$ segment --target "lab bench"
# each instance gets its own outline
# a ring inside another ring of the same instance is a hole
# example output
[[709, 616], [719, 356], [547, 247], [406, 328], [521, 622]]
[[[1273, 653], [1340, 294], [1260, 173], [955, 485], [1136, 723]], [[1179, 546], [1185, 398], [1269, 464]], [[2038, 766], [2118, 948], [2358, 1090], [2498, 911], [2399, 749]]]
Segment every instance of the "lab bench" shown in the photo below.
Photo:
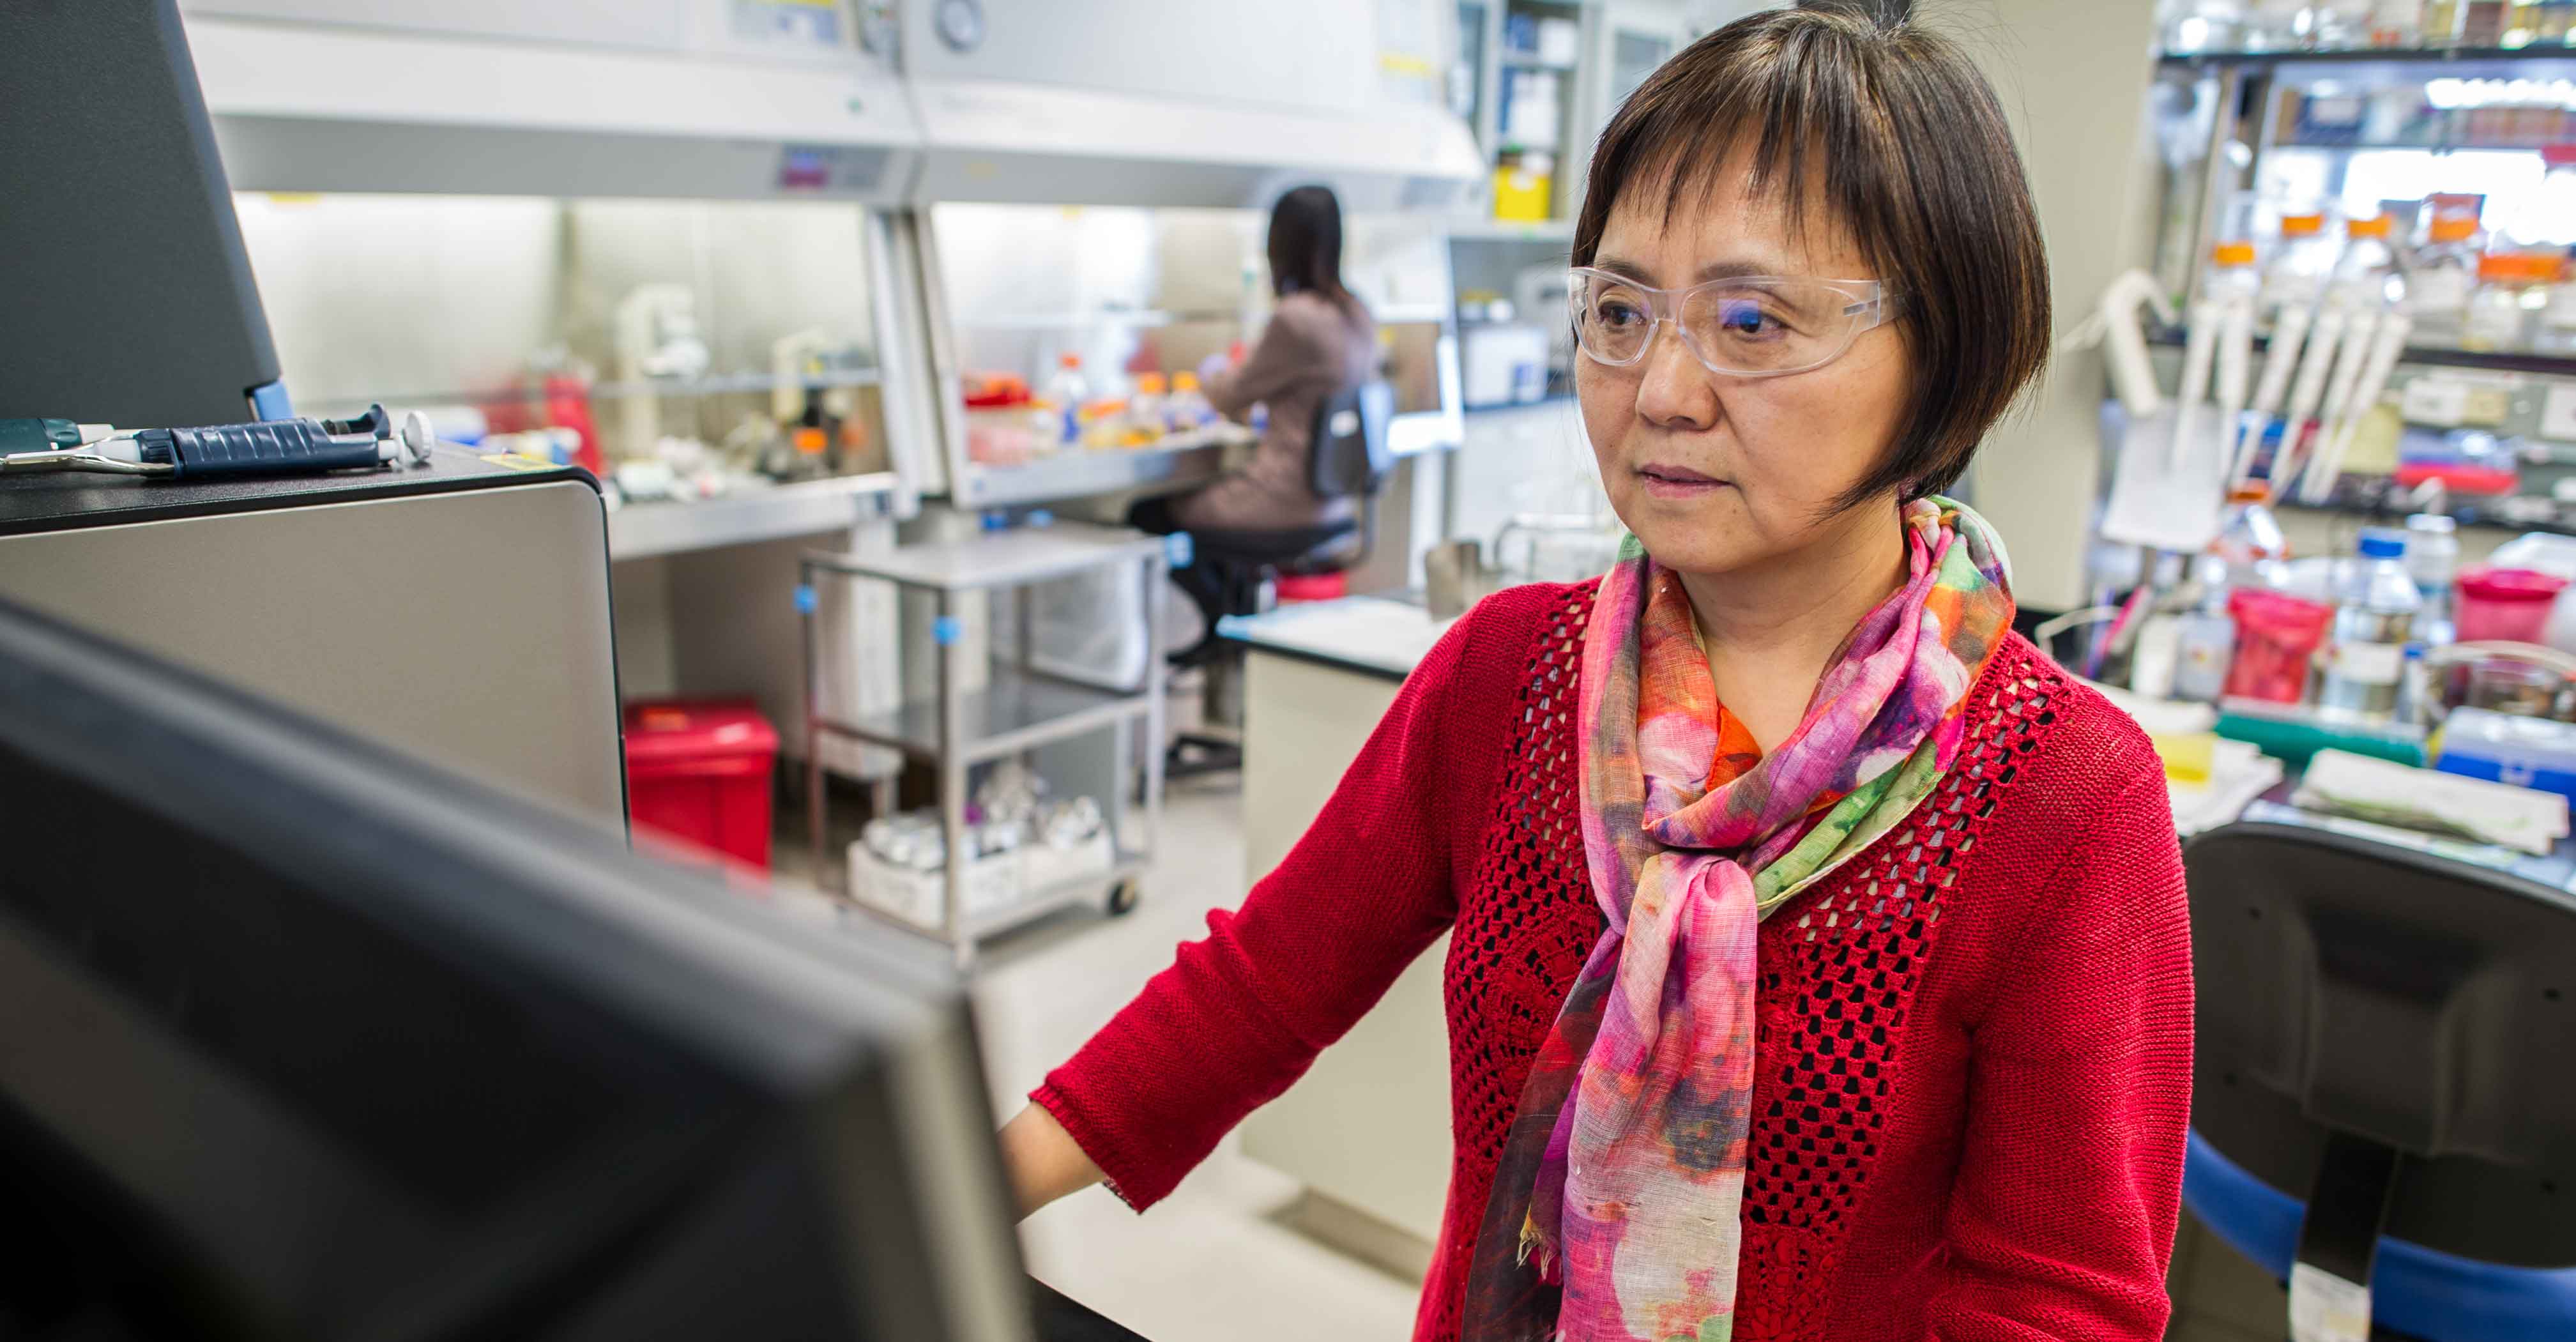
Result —
[[896, 496], [901, 484], [893, 471], [759, 488], [720, 498], [686, 502], [663, 501], [626, 504], [608, 515], [609, 548], [613, 559], [626, 560], [812, 535], [846, 528], [885, 509]]
[[950, 493], [953, 504], [964, 509], [1007, 507], [1117, 494], [1175, 492], [1214, 480], [1223, 470], [1229, 448], [1251, 444], [1258, 436], [1238, 425], [1222, 424], [1149, 447], [1092, 449], [1069, 448], [1013, 466], [970, 465]]

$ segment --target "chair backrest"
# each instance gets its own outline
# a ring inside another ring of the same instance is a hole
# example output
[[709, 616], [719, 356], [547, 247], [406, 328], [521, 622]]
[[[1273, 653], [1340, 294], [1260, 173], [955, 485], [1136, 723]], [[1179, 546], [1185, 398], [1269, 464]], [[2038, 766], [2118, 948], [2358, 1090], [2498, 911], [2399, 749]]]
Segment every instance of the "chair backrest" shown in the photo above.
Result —
[[1392, 386], [1374, 379], [1340, 391], [1319, 404], [1312, 427], [1310, 459], [1310, 485], [1319, 498], [1335, 498], [1374, 495], [1393, 466], [1393, 457], [1388, 440], [1388, 426], [1394, 416], [1395, 398]]
[[2197, 989], [2193, 1126], [2228, 1159], [2280, 1191], [2307, 1200], [2331, 1134], [2383, 1145], [2399, 1154], [2384, 1233], [2463, 1258], [2524, 1267], [2576, 1267], [2576, 895], [2504, 872], [2333, 832], [2280, 824], [2238, 823], [2199, 835], [2185, 846]]

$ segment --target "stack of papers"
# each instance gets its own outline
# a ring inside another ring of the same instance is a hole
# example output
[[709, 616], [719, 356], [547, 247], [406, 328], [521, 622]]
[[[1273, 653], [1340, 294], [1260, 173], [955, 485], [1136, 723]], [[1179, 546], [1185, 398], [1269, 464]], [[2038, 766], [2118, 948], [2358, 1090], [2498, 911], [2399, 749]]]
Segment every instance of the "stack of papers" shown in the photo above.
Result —
[[2310, 763], [2293, 801], [2297, 806], [2424, 832], [2498, 845], [2534, 855], [2547, 855], [2569, 832], [2568, 799], [2557, 794], [2458, 776], [2340, 751], [2320, 751]]
[[2282, 761], [2263, 754], [2250, 743], [2221, 739], [2216, 741], [2208, 780], [2195, 784], [2168, 780], [2169, 797], [2177, 831], [2184, 837], [2234, 822], [2251, 803], [2284, 780]]

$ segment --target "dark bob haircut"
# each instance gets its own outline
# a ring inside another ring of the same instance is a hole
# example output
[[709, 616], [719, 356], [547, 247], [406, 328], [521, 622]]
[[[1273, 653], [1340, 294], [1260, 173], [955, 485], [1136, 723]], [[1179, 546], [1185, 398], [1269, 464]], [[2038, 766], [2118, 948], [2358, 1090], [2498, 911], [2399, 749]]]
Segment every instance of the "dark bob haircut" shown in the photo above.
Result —
[[2047, 264], [2036, 213], [2008, 126], [1990, 86], [1958, 46], [1907, 21], [1849, 6], [1823, 5], [1754, 14], [1706, 35], [1657, 69], [1619, 108], [1597, 141], [1572, 251], [1574, 265], [1591, 265], [1621, 191], [1661, 183], [1667, 224], [1709, 195], [1729, 158], [1742, 154], [1757, 192], [1778, 192], [1795, 226], [1818, 203], [1847, 230], [1899, 303], [1895, 328], [1906, 341], [1911, 361], [1912, 407], [1888, 458], [1844, 500], [1847, 506], [1895, 489], [1906, 500], [1945, 490], [1961, 476], [1984, 435], [2046, 364], [2052, 313]]

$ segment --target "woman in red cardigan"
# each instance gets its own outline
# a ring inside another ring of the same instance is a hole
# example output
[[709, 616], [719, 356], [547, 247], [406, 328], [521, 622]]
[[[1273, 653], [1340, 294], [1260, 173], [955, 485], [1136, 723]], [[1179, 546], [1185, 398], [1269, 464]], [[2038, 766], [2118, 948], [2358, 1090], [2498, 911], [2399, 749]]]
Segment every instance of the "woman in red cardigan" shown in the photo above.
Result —
[[1957, 49], [1900, 21], [1798, 9], [1739, 20], [1667, 62], [1620, 108], [1597, 144], [1572, 256], [1578, 399], [1607, 493], [1634, 540], [1598, 583], [1505, 591], [1458, 622], [1421, 666], [1292, 855], [1044, 1084], [1003, 1136], [1024, 1208], [1103, 1179], [1139, 1209], [1161, 1197], [1248, 1111], [1281, 1092], [1445, 931], [1455, 1142], [1448, 1211], [1418, 1315], [1417, 1339], [2135, 1340], [2161, 1336], [2186, 1128], [2192, 1003], [2183, 884], [2159, 766], [2138, 728], [2011, 633], [2010, 569], [1997, 537], [1942, 490], [2045, 359], [2050, 295], [2034, 209], [1993, 93]]

